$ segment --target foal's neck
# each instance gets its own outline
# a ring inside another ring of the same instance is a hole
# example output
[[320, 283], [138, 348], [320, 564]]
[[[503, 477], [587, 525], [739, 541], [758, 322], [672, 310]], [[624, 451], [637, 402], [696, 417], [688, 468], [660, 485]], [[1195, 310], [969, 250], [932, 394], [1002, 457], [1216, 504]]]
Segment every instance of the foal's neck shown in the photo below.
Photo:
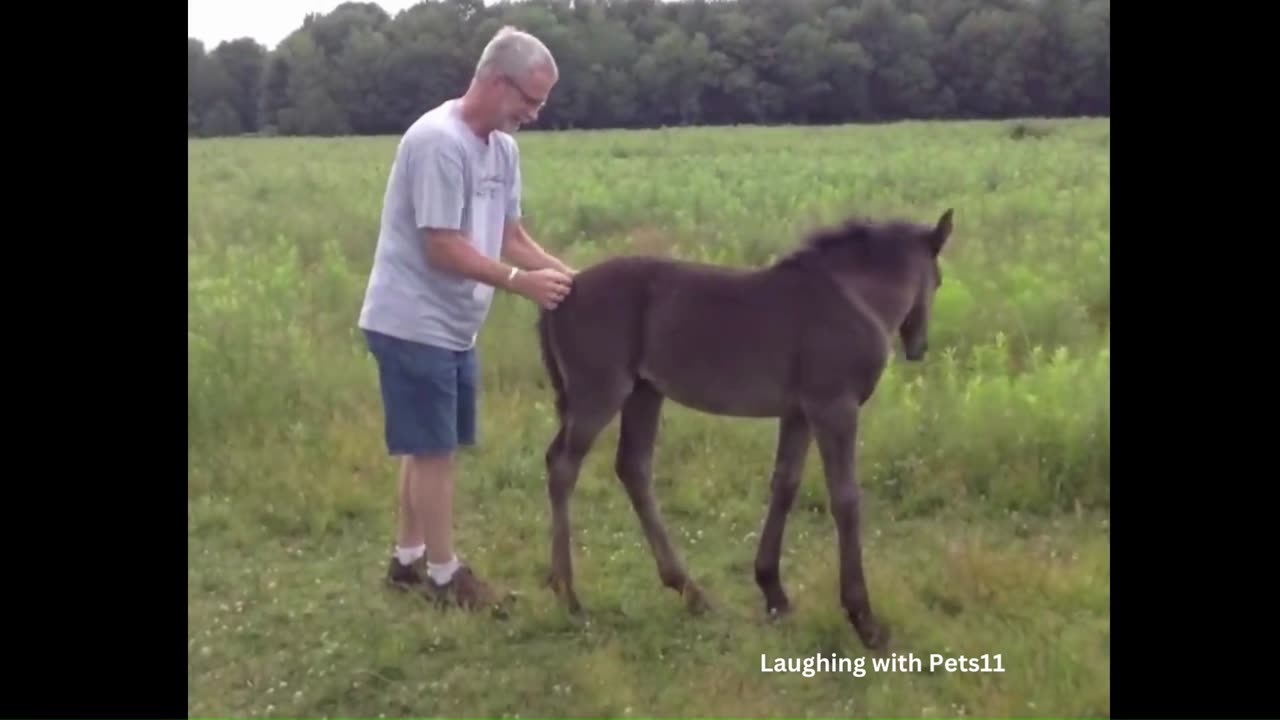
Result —
[[912, 298], [907, 287], [867, 274], [861, 274], [854, 271], [833, 271], [831, 273], [836, 283], [855, 306], [867, 312], [880, 326], [886, 335], [892, 335], [900, 327], [911, 307]]

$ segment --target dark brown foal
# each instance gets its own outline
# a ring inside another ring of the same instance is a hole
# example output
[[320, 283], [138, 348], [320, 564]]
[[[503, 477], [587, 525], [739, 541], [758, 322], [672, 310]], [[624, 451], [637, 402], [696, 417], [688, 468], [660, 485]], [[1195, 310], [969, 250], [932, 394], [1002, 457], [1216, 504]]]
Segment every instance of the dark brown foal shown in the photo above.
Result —
[[948, 210], [935, 225], [854, 220], [813, 233], [798, 249], [768, 267], [748, 271], [646, 256], [609, 259], [578, 274], [568, 298], [554, 311], [540, 315], [538, 330], [544, 363], [553, 386], [560, 427], [546, 454], [552, 523], [550, 583], [575, 614], [582, 608], [574, 590], [570, 545], [569, 501], [584, 459], [602, 429], [621, 412], [621, 430], [615, 468], [650, 545], [662, 584], [682, 594], [692, 612], [708, 607], [704, 593], [690, 577], [669, 538], [653, 492], [651, 467], [662, 403], [667, 398], [692, 409], [723, 416], [780, 418], [769, 504], [755, 560], [755, 575], [770, 614], [785, 613], [791, 607], [778, 573], [782, 539], [810, 444], [816, 443], [823, 466], [839, 546], [841, 603], [865, 646], [885, 648], [889, 633], [872, 612], [862, 564], [859, 488], [855, 454], [859, 408], [869, 399], [892, 353], [893, 335], [899, 335], [907, 360], [920, 361], [926, 352], [931, 303], [941, 280], [937, 258], [951, 231], [952, 212]]

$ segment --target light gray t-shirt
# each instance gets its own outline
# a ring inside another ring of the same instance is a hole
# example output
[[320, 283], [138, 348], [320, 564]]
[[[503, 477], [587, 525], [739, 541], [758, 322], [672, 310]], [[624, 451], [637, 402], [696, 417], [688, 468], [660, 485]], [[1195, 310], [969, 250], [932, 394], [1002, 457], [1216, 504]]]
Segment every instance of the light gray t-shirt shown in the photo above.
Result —
[[493, 259], [500, 259], [505, 220], [520, 217], [521, 182], [517, 144], [508, 133], [493, 131], [487, 144], [460, 120], [458, 100], [449, 100], [421, 116], [401, 137], [388, 180], [374, 260], [358, 322], [361, 328], [453, 350], [472, 348], [492, 302], [494, 287], [431, 266], [426, 257], [427, 227], [461, 230], [479, 252]]

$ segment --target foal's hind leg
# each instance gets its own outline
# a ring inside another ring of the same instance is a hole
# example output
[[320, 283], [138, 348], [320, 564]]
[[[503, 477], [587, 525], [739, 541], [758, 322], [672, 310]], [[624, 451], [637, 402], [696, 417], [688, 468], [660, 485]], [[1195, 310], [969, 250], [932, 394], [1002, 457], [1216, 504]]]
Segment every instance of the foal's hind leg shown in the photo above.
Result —
[[838, 537], [840, 594], [843, 607], [864, 645], [873, 651], [882, 649], [887, 645], [889, 632], [873, 615], [865, 582], [860, 537], [860, 507], [861, 493], [855, 471], [857, 415], [852, 403], [835, 400], [808, 409], [823, 463], [830, 501], [830, 510], [835, 522]]
[[781, 547], [787, 516], [792, 506], [803, 471], [806, 456], [811, 440], [811, 432], [808, 421], [802, 413], [796, 412], [783, 416], [780, 421], [771, 486], [771, 498], [761, 535], [755, 562], [756, 582], [765, 596], [766, 610], [770, 615], [785, 615], [790, 609], [789, 600], [780, 582], [779, 566]]
[[548, 493], [551, 506], [552, 523], [551, 568], [547, 583], [565, 600], [570, 612], [577, 614], [582, 609], [573, 587], [570, 542], [569, 500], [576, 485], [582, 462], [599, 434], [617, 412], [626, 391], [625, 384], [617, 383], [615, 389], [584, 401], [575, 396], [567, 405], [561, 428], [546, 451], [546, 463], [548, 474]]
[[622, 406], [621, 428], [615, 468], [637, 515], [657, 564], [658, 573], [663, 584], [683, 595], [690, 611], [697, 614], [707, 610], [708, 604], [700, 588], [688, 577], [688, 573], [678, 557], [666, 532], [661, 514], [652, 491], [652, 460], [663, 399], [662, 395], [647, 382], [640, 381]]

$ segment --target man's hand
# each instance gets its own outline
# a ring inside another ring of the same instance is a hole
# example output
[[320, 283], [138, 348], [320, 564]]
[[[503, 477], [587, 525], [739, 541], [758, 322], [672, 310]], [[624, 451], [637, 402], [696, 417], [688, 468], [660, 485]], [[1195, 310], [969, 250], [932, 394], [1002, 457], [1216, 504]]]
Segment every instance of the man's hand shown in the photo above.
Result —
[[569, 293], [572, 281], [569, 275], [549, 267], [539, 270], [518, 272], [511, 282], [511, 289], [548, 310], [554, 309]]

